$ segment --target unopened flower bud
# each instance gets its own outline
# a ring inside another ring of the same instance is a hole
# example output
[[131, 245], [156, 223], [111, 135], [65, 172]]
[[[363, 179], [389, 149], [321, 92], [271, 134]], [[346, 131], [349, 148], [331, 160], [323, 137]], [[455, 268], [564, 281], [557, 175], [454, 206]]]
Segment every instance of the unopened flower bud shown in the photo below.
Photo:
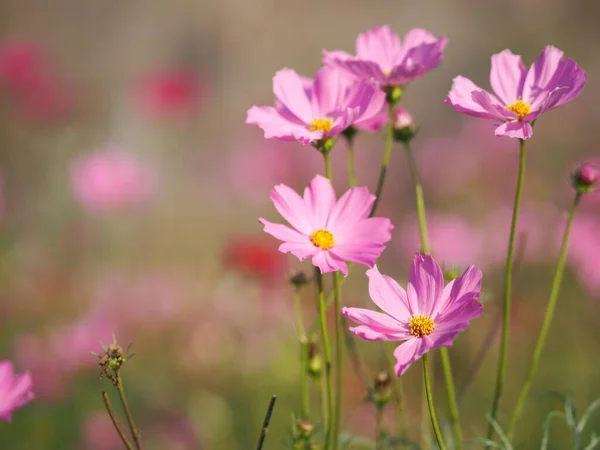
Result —
[[452, 267], [454, 268], [449, 268], [444, 270], [443, 272], [444, 280], [448, 283], [453, 280], [457, 278], [461, 275], [462, 272], [457, 268]]
[[600, 170], [596, 167], [589, 163], [585, 163], [578, 168], [572, 175], [572, 182], [574, 187], [580, 194], [592, 192], [596, 190], [600, 181]]
[[289, 277], [289, 281], [294, 287], [299, 288], [309, 283], [310, 282], [310, 278], [303, 272], [301, 271], [295, 270], [290, 273]]
[[394, 135], [394, 139], [399, 142], [408, 142], [416, 135], [416, 131], [412, 115], [405, 109], [401, 108], [397, 108], [394, 112], [393, 123]]
[[390, 401], [392, 393], [391, 386], [391, 378], [388, 372], [382, 371], [377, 374], [375, 378], [373, 388], [371, 388], [369, 398], [374, 403], [377, 408], [381, 409]]
[[308, 365], [307, 370], [309, 375], [314, 378], [318, 378], [320, 375], [322, 366], [322, 362], [320, 354], [319, 354], [317, 345], [314, 341], [310, 341], [308, 349]]
[[314, 424], [311, 422], [307, 420], [299, 420], [297, 424], [298, 425], [298, 429], [301, 435], [306, 438], [311, 436], [314, 429]]
[[383, 88], [383, 89], [386, 94], [386, 99], [387, 103], [393, 106], [395, 106], [401, 98], [403, 94], [403, 89], [399, 86], [387, 86]]
[[353, 139], [358, 132], [358, 130], [356, 127], [352, 126], [349, 127], [342, 131], [342, 135], [348, 139], [349, 141]]
[[314, 147], [318, 149], [321, 153], [326, 154], [327, 154], [331, 151], [333, 147], [335, 142], [334, 141], [331, 137], [325, 137], [312, 144]]

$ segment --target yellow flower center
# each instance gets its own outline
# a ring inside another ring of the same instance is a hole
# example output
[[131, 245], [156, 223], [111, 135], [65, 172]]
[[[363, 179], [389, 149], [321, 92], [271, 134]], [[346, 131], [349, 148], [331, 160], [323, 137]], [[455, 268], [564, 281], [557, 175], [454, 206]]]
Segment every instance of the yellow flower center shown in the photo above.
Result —
[[409, 325], [411, 335], [419, 337], [431, 334], [433, 331], [435, 326], [435, 322], [431, 318], [420, 315], [417, 315], [410, 320]]
[[387, 77], [389, 77], [391, 75], [392, 71], [391, 69], [385, 69], [387, 70], [383, 70], [384, 75]]
[[511, 105], [505, 106], [506, 110], [510, 111], [517, 114], [519, 120], [522, 120], [526, 115], [530, 113], [531, 109], [531, 105], [519, 99]]
[[311, 123], [309, 127], [310, 131], [321, 131], [328, 132], [332, 129], [333, 125], [333, 120], [330, 118], [317, 118]]
[[316, 231], [311, 235], [310, 240], [315, 246], [320, 248], [324, 250], [328, 250], [334, 246], [335, 241], [332, 233], [326, 230], [321, 229]]

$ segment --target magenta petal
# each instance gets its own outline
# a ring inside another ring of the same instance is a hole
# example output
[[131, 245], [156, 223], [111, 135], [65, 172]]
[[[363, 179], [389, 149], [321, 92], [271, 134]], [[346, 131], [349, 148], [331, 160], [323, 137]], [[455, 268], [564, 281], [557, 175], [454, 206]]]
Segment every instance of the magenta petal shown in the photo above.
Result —
[[284, 242], [279, 246], [278, 250], [283, 253], [290, 253], [297, 257], [301, 261], [314, 256], [319, 250], [319, 249], [309, 242]]
[[370, 132], [376, 132], [382, 129], [389, 119], [387, 112], [380, 112], [372, 117], [368, 118], [363, 117], [353, 124], [357, 129]]
[[390, 316], [378, 312], [360, 308], [350, 308], [344, 307], [341, 312], [342, 316], [346, 317], [361, 325], [360, 327], [350, 328], [350, 330], [365, 340], [401, 340], [408, 339], [410, 335], [406, 326], [400, 323]]
[[[453, 80], [452, 87], [446, 98], [445, 103], [449, 104], [456, 110], [476, 117], [497, 119], [501, 117], [496, 108], [492, 108], [490, 105], [500, 105], [499, 101], [465, 77], [459, 76]], [[489, 101], [483, 103], [480, 97], [473, 97], [474, 92], [481, 92], [483, 96], [487, 96]]]
[[376, 266], [366, 272], [369, 282], [369, 295], [372, 301], [382, 310], [399, 321], [407, 323], [410, 321], [412, 315], [409, 309], [407, 296], [406, 292], [396, 281], [389, 277], [385, 277], [381, 274]]
[[538, 96], [545, 91], [552, 90], [556, 85], [551, 86], [550, 84], [555, 75], [561, 61], [564, 53], [560, 50], [552, 46], [547, 46], [531, 66], [527, 74], [523, 89], [523, 99], [531, 104], [535, 103]]
[[377, 258], [383, 253], [385, 246], [382, 244], [366, 241], [362, 242], [343, 244], [337, 244], [329, 251], [339, 259], [364, 265], [368, 267], [373, 267]]
[[391, 239], [391, 234], [394, 228], [389, 219], [377, 217], [372, 217], [360, 221], [356, 223], [351, 223], [347, 224], [340, 221], [336, 221], [334, 226], [331, 227], [331, 231], [338, 237], [340, 243], [351, 243], [368, 242], [385, 243]]
[[336, 203], [336, 195], [330, 181], [326, 178], [320, 175], [316, 175], [305, 190], [303, 200], [313, 215], [314, 219], [314, 232], [318, 229], [327, 229], [328, 219]]
[[399, 37], [390, 26], [386, 25], [380, 27], [374, 28], [359, 35], [356, 41], [356, 46], [357, 58], [377, 63], [382, 69], [391, 71], [398, 62], [398, 58], [402, 50], [402, 46]]
[[430, 350], [432, 343], [429, 338], [426, 336], [419, 338], [411, 338], [397, 347], [394, 352], [394, 356], [396, 359], [395, 369], [397, 376], [402, 376], [413, 362], [419, 359], [424, 354]]
[[324, 65], [331, 66], [339, 68], [338, 61], [344, 61], [349, 59], [353, 59], [354, 57], [346, 52], [340, 51], [331, 51], [323, 50], [323, 55], [322, 64]]
[[270, 197], [273, 202], [276, 209], [289, 223], [301, 233], [307, 236], [316, 230], [312, 212], [302, 198], [294, 191], [286, 185], [282, 184], [275, 186]]
[[264, 132], [264, 137], [268, 139], [272, 138], [290, 141], [298, 141], [305, 145], [318, 140], [322, 138], [324, 134], [323, 131], [310, 131], [305, 125], [290, 121], [285, 117], [274, 107], [264, 107], [254, 106], [248, 110], [246, 123], [259, 126]]
[[513, 120], [504, 123], [496, 128], [495, 133], [496, 136], [504, 136], [512, 138], [527, 139], [531, 138], [533, 130], [530, 123], [523, 121]]
[[327, 273], [337, 271], [341, 271], [344, 276], [347, 276], [348, 270], [346, 263], [342, 260], [334, 257], [329, 251], [317, 250], [317, 252], [312, 258], [312, 264], [320, 269], [321, 273]]
[[427, 254], [416, 254], [413, 261], [409, 278], [409, 284], [413, 286], [419, 300], [421, 314], [429, 316], [436, 306], [438, 301], [442, 300], [442, 295], [444, 284], [444, 278], [441, 269], [431, 256]]
[[445, 333], [450, 332], [461, 331], [467, 328], [469, 321], [477, 317], [481, 314], [483, 307], [478, 300], [481, 294], [478, 292], [471, 292], [458, 299], [446, 309], [443, 315], [438, 316], [434, 332]]
[[299, 119], [306, 124], [311, 123], [314, 118], [310, 101], [305, 90], [305, 83], [302, 78], [293, 70], [285, 68], [277, 72], [273, 79], [273, 90], [276, 97], [283, 105]]
[[258, 221], [264, 225], [264, 231], [269, 234], [282, 241], [289, 242], [303, 243], [310, 242], [307, 236], [285, 225], [272, 223], [260, 217]]
[[332, 113], [339, 111], [345, 88], [347, 84], [342, 78], [343, 75], [339, 69], [326, 66], [318, 70], [315, 76], [313, 87], [312, 105], [313, 117], [327, 117]]
[[354, 187], [345, 192], [336, 203], [332, 210], [327, 223], [327, 227], [335, 228], [339, 225], [352, 224], [368, 217], [372, 206], [375, 200], [375, 196], [369, 193], [368, 188], [364, 187]]
[[470, 292], [481, 292], [482, 272], [473, 266], [469, 266], [463, 273], [461, 276], [449, 282], [445, 287], [442, 294], [442, 299], [438, 303], [431, 313], [431, 317], [435, 320], [438, 314], [443, 315], [448, 307], [454, 302]]
[[351, 59], [352, 60], [337, 61], [338, 66], [342, 68], [354, 76], [360, 79], [375, 79], [378, 83], [386, 84], [388, 78], [377, 63], [370, 61]]
[[379, 115], [386, 103], [385, 94], [375, 82], [371, 80], [368, 81], [360, 80], [349, 85], [346, 92], [344, 104], [346, 108], [359, 108], [358, 113], [352, 120], [352, 124], [358, 125], [358, 123], [370, 120]]
[[505, 50], [500, 53], [493, 55], [491, 59], [491, 64], [490, 83], [495, 93], [504, 104], [511, 104], [522, 96], [524, 82], [527, 72], [520, 55], [515, 55], [509, 50]]
[[405, 336], [409, 334], [407, 333], [385, 332], [365, 325], [361, 325], [357, 327], [351, 327], [348, 329], [358, 337], [364, 340], [371, 341], [395, 341], [404, 340], [408, 338]]
[[558, 104], [563, 104], [573, 99], [579, 95], [583, 89], [587, 81], [587, 73], [582, 69], [571, 59], [566, 59], [560, 67], [555, 76], [554, 83], [559, 87], [567, 86], [567, 91], [561, 98]]

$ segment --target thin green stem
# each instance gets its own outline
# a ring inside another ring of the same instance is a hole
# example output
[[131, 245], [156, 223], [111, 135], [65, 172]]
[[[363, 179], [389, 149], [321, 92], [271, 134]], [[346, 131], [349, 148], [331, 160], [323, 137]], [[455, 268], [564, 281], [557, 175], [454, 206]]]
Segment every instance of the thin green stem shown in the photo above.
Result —
[[440, 450], [444, 450], [446, 449], [438, 423], [435, 411], [430, 381], [428, 367], [428, 355], [429, 354], [425, 353], [422, 358], [423, 366], [423, 372], [425, 387], [427, 402], [431, 419], [431, 421], [434, 431]]
[[346, 140], [348, 149], [347, 160], [348, 179], [350, 187], [355, 187], [357, 184], [357, 180], [355, 168], [355, 160], [354, 141], [354, 137], [347, 137]]
[[495, 390], [490, 415], [491, 419], [488, 431], [488, 439], [492, 439], [494, 435], [494, 429], [492, 425], [496, 420], [499, 407], [500, 399], [502, 395], [506, 373], [506, 367], [508, 352], [510, 321], [512, 282], [512, 278], [514, 259], [514, 255], [518, 221], [525, 175], [526, 161], [526, 140], [520, 139], [520, 157], [518, 177], [509, 239], [505, 273], [504, 295], [503, 302], [503, 320], [501, 338], [501, 345], [497, 373]]
[[393, 140], [393, 125], [394, 107], [393, 103], [388, 103], [388, 110], [389, 116], [383, 158], [378, 181], [375, 193], [376, 198], [370, 212], [370, 217], [374, 216], [381, 197], [381, 195], [390, 159]]
[[325, 164], [326, 176], [331, 182], [333, 181], [332, 174], [332, 169], [330, 155], [330, 151], [325, 151], [321, 153], [323, 153]]
[[[400, 437], [406, 437], [405, 396], [401, 377], [394, 376], [394, 389], [396, 409], [396, 414], [397, 432]], [[391, 375], [396, 373], [395, 368], [395, 360], [393, 354], [394, 350], [396, 347], [395, 342], [390, 341], [386, 341], [384, 350], [389, 374]]]
[[118, 420], [118, 418], [114, 410], [111, 405], [109, 397], [107, 392], [103, 390], [102, 396], [106, 409], [115, 428], [127, 450], [134, 450], [134, 448], [125, 434]]
[[384, 448], [383, 444], [384, 432], [383, 424], [384, 412], [384, 407], [377, 407], [376, 414], [376, 450], [383, 450]]
[[310, 415], [310, 402], [308, 386], [308, 361], [309, 345], [303, 322], [301, 302], [300, 291], [299, 287], [294, 287], [294, 294], [293, 292], [296, 321], [296, 325], [300, 347], [300, 351], [301, 359], [300, 368], [301, 410], [302, 419], [308, 420]]
[[340, 313], [342, 308], [341, 303], [340, 277], [338, 271], [332, 273], [333, 280], [334, 300], [334, 311], [336, 319], [336, 358], [335, 362], [336, 378], [336, 387], [333, 425], [333, 429], [331, 434], [332, 444], [331, 446], [332, 450], [336, 450], [337, 446], [341, 422], [342, 404], [342, 372], [344, 340], [345, 335], [344, 330], [343, 318]]
[[[426, 253], [430, 253], [430, 245], [428, 237], [426, 217], [426, 213], [423, 189], [419, 179], [416, 163], [409, 142], [405, 142], [405, 148], [406, 156], [411, 177], [415, 193], [415, 197], [421, 245], [421, 252]], [[456, 450], [462, 450], [462, 433], [460, 425], [459, 411], [456, 399], [455, 386], [448, 348], [441, 347], [440, 350], [441, 360], [447, 395], [451, 422]]]
[[530, 390], [539, 365], [540, 360], [548, 333], [551, 325], [559, 294], [567, 257], [569, 242], [573, 221], [580, 201], [581, 195], [577, 193], [567, 219], [561, 245], [559, 257], [549, 296], [548, 303], [539, 336], [536, 343], [531, 361], [524, 384], [521, 389], [516, 405], [510, 418], [506, 430], [506, 434], [510, 440], [514, 431], [514, 427], [519, 417]]
[[327, 419], [326, 434], [324, 450], [330, 449], [331, 434], [333, 430], [333, 392], [331, 370], [331, 353], [327, 327], [325, 301], [322, 276], [319, 268], [315, 266], [315, 277], [317, 286], [319, 314], [325, 367], [324, 366], [327, 409]]
[[116, 387], [122, 404], [124, 409], [131, 433], [137, 450], [143, 450], [143, 445], [137, 428], [127, 400], [125, 395], [123, 383], [120, 374], [117, 374], [117, 380]]

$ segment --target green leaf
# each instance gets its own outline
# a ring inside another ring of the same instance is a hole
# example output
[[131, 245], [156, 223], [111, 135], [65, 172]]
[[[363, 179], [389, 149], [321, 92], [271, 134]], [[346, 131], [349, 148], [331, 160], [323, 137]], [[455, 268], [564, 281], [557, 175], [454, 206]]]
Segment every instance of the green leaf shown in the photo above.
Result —
[[561, 417], [566, 419], [565, 414], [559, 411], [551, 411], [547, 416], [544, 422], [543, 429], [543, 435], [540, 450], [547, 450], [549, 438], [550, 431], [550, 427], [553, 419], [557, 417]]
[[600, 399], [597, 399], [589, 405], [583, 415], [581, 421], [577, 425], [576, 429], [578, 433], [582, 433], [586, 427], [587, 423], [592, 415], [600, 406]]
[[513, 450], [513, 448], [509, 440], [501, 426], [489, 415], [491, 414], [486, 414], [486, 420], [490, 423], [494, 430], [501, 440], [506, 450]]

